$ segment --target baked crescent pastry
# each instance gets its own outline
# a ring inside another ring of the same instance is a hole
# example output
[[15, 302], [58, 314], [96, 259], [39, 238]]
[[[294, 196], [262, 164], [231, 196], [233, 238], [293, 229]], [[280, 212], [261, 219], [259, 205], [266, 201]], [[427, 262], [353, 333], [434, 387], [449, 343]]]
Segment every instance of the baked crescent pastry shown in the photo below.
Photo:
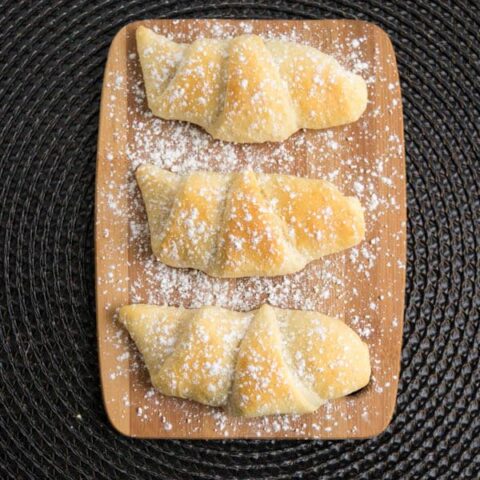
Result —
[[356, 121], [365, 110], [367, 103], [367, 87], [363, 78], [344, 69], [334, 58], [308, 46], [279, 40], [265, 40], [255, 35], [243, 35], [227, 40], [201, 38], [190, 44], [176, 43], [140, 25], [136, 31], [137, 47], [141, 64], [149, 107], [155, 115], [164, 119], [182, 120], [200, 125], [215, 138], [230, 142], [253, 143], [284, 140], [301, 128], [319, 129], [341, 125]]
[[141, 165], [135, 173], [144, 201], [148, 218], [153, 253], [162, 262], [173, 267], [194, 268], [216, 277], [274, 276], [294, 273], [304, 268], [308, 262], [353, 246], [363, 240], [365, 230], [363, 210], [357, 198], [344, 196], [330, 182], [284, 175], [257, 174], [251, 171], [229, 174], [202, 172], [179, 175], [152, 165]]
[[119, 315], [120, 321], [125, 325], [143, 357], [154, 387], [164, 394], [193, 400], [211, 406], [222, 406], [234, 414], [248, 417], [275, 414], [300, 414], [312, 412], [327, 401], [347, 395], [367, 385], [370, 377], [370, 362], [368, 348], [354, 331], [341, 321], [315, 312], [285, 310], [264, 305], [260, 309], [245, 313], [232, 311], [217, 307], [206, 307], [189, 310], [179, 308], [137, 304], [121, 307]]

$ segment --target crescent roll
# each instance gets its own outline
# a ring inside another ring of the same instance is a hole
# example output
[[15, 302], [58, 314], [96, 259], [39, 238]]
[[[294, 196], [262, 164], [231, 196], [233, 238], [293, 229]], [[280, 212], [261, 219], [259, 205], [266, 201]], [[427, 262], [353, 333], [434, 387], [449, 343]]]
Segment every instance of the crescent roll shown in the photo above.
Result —
[[250, 171], [228, 174], [205, 172], [195, 172], [185, 175], [178, 175], [152, 165], [141, 165], [135, 173], [144, 201], [148, 218], [153, 253], [162, 262], [173, 267], [194, 268], [216, 277], [274, 276], [293, 273], [302, 269], [310, 262], [321, 257], [356, 245], [364, 238], [365, 230], [363, 210], [357, 198], [344, 196], [339, 190], [327, 181], [283, 175], [257, 174]]
[[327, 401], [347, 395], [360, 389], [369, 383], [371, 370], [368, 347], [353, 330], [341, 321], [315, 312], [285, 310], [263, 305], [260, 309], [245, 313], [232, 311], [217, 307], [205, 307], [189, 310], [179, 308], [137, 304], [120, 308], [119, 318], [128, 330], [144, 359], [154, 387], [163, 394], [193, 400], [207, 405], [224, 407], [232, 414], [249, 417], [276, 414], [300, 414], [312, 412]]
[[367, 106], [367, 87], [363, 78], [346, 70], [332, 57], [310, 46], [278, 40], [265, 40], [255, 35], [243, 35], [230, 39], [198, 39], [190, 44], [177, 43], [140, 25], [136, 31], [136, 39], [149, 107], [155, 116], [165, 119], [181, 120], [199, 125], [215, 138], [225, 141], [243, 143], [278, 142], [286, 139], [301, 128], [321, 129], [355, 122], [361, 115]]

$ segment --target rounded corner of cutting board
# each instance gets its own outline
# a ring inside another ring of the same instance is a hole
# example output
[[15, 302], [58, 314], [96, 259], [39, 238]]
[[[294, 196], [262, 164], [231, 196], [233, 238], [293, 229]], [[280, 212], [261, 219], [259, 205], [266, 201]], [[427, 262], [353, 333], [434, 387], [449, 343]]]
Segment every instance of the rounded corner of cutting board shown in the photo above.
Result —
[[129, 419], [124, 420], [109, 406], [104, 396], [103, 402], [106, 415], [110, 424], [116, 432], [126, 437], [134, 437], [131, 431]]

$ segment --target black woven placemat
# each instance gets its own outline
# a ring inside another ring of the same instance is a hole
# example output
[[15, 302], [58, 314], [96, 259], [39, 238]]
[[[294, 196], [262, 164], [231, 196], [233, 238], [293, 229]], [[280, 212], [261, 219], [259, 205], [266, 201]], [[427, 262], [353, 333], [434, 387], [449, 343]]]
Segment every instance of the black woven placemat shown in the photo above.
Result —
[[[114, 0], [0, 1], [0, 233], [1, 261], [0, 310], [0, 478], [26, 479], [95, 478], [167, 479], [265, 478], [399, 478], [480, 478], [479, 358], [480, 256], [480, 117], [479, 2], [427, 1], [283, 1], [247, 2]], [[325, 442], [313, 441], [294, 442], [233, 441], [229, 442], [141, 441], [121, 437], [110, 427], [102, 406], [97, 362], [93, 252], [93, 204], [97, 126], [102, 76], [108, 46], [116, 31], [130, 20], [161, 17], [356, 18], [375, 22], [390, 34], [397, 52], [404, 98], [408, 183], [408, 258], [406, 310], [401, 380], [396, 414], [390, 428], [378, 438], [362, 441]]]

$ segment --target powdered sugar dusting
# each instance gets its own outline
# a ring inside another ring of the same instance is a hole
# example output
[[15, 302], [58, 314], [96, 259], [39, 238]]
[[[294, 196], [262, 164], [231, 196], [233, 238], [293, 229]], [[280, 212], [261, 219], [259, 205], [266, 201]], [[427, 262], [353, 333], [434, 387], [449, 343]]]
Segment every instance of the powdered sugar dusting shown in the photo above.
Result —
[[[145, 95], [136, 53], [133, 47], [128, 56], [128, 76], [111, 71], [106, 78], [111, 96], [106, 108], [114, 119], [114, 106], [129, 92], [134, 93], [128, 105], [128, 122], [124, 125], [116, 125], [111, 144], [106, 146], [105, 159], [109, 166], [108, 177], [97, 200], [108, 220], [100, 217], [99, 231], [104, 240], [104, 251], [98, 253], [106, 264], [105, 274], [98, 277], [99, 292], [111, 297], [112, 291], [132, 303], [164, 304], [194, 308], [204, 305], [216, 305], [235, 310], [251, 310], [267, 302], [276, 307], [319, 311], [345, 320], [368, 343], [372, 358], [373, 377], [369, 395], [384, 395], [395, 382], [396, 371], [385, 367], [383, 345], [399, 335], [399, 320], [386, 305], [401, 301], [398, 295], [402, 290], [397, 272], [405, 267], [398, 259], [397, 250], [404, 240], [405, 225], [395, 220], [397, 213], [402, 211], [403, 192], [396, 187], [404, 174], [400, 168], [403, 151], [401, 132], [390, 120], [392, 113], [401, 111], [398, 80], [392, 69], [381, 69], [379, 44], [374, 45], [374, 57], [367, 57], [372, 44], [367, 27], [362, 35], [349, 33], [341, 43], [330, 44], [326, 36], [310, 36], [312, 26], [306, 23], [301, 27], [287, 29], [281, 24], [263, 33], [264, 37], [307, 43], [310, 37], [312, 45], [333, 56], [344, 66], [367, 79], [370, 101], [366, 112], [356, 124], [319, 131], [301, 131], [279, 144], [238, 145], [214, 140], [200, 128], [190, 124], [162, 120], [153, 116], [146, 106]], [[296, 274], [270, 278], [215, 279], [197, 270], [174, 269], [156, 261], [151, 252], [149, 233], [142, 200], [132, 172], [143, 163], [151, 163], [176, 173], [209, 170], [227, 173], [250, 169], [256, 172], [291, 174], [329, 180], [344, 193], [358, 198], [365, 210], [367, 239], [356, 247], [314, 262]], [[294, 416], [272, 417], [254, 420], [234, 419], [215, 409], [199, 407], [192, 408], [190, 403], [175, 399], [166, 399], [151, 390], [152, 394], [141, 399], [139, 420], [146, 421], [159, 417], [156, 412], [174, 408], [177, 416], [170, 418], [166, 414], [159, 420], [167, 433], [177, 421], [186, 423], [190, 432], [200, 432], [202, 419], [208, 418], [219, 436], [233, 436], [247, 425], [256, 436], [303, 436], [328, 436], [341, 423], [354, 434], [357, 428], [350, 410], [367, 407], [362, 398], [346, 399], [320, 409], [318, 415], [307, 421]], [[189, 41], [200, 36], [226, 38], [242, 33], [255, 33], [260, 27], [256, 22], [206, 23], [192, 21], [189, 29], [176, 34], [175, 22], [156, 30], [176, 41]], [[121, 381], [132, 367], [135, 377], [143, 368], [142, 361], [133, 355], [124, 357], [127, 335], [113, 323], [109, 335], [119, 358], [118, 365], [110, 373], [110, 381]], [[126, 223], [129, 237], [118, 243], [117, 230]], [[105, 308], [112, 314], [120, 305], [108, 299]], [[143, 373], [137, 389], [144, 391], [146, 378]], [[379, 413], [365, 410], [365, 420]], [[388, 100], [384, 104], [378, 101], [379, 94]], [[387, 65], [393, 66], [394, 57], [387, 59]], [[130, 405], [130, 396], [120, 401]]]

